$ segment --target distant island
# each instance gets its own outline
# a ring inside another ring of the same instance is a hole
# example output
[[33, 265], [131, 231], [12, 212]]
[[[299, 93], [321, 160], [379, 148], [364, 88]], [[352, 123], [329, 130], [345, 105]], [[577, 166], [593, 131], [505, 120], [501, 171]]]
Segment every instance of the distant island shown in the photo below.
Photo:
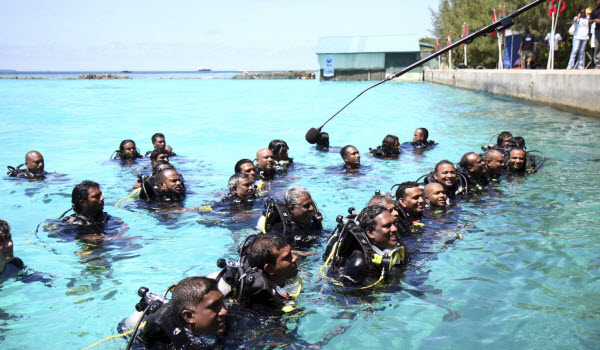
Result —
[[14, 70], [0, 69], [0, 73], [15, 73], [18, 71]]
[[241, 80], [253, 80], [255, 79], [260, 80], [283, 79], [315, 79], [315, 72], [309, 71], [275, 71], [271, 72], [246, 72], [233, 76], [232, 79]]
[[81, 75], [76, 78], [77, 79], [131, 79], [130, 77], [121, 75], [111, 74], [84, 74], [86, 75]]

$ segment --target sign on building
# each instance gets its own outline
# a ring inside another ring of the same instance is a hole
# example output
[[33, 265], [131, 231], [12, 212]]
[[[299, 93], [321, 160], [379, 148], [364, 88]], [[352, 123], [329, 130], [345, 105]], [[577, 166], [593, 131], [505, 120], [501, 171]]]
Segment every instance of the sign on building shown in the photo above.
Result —
[[323, 75], [326, 77], [330, 77], [334, 76], [334, 58], [331, 56], [327, 56], [329, 57], [325, 57], [325, 64], [323, 68]]

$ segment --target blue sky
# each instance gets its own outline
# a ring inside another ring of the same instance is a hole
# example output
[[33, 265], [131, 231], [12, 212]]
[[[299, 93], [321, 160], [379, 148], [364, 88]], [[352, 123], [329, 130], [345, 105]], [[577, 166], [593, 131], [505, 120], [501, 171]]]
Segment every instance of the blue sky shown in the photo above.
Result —
[[289, 1], [285, 0], [237, 1], [185, 1], [123, 0], [119, 1], [59, 0], [2, 0], [0, 4], [0, 69], [61, 71], [68, 70], [196, 70], [200, 65], [217, 70], [257, 70], [318, 69], [315, 51], [319, 36], [348, 36], [416, 34], [431, 37], [431, 8], [437, 9], [440, 0], [410, 1], [406, 0], [336, 1], [319, 0]]

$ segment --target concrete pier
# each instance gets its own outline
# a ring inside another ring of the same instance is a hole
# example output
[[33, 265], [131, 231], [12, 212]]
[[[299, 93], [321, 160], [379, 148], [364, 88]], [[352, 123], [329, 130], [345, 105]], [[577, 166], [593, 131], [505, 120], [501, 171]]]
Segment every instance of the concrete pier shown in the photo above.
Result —
[[427, 81], [462, 88], [476, 90], [522, 98], [551, 105], [558, 108], [575, 112], [600, 116], [600, 69], [586, 70], [483, 70], [462, 69], [458, 70], [424, 70], [424, 80]]

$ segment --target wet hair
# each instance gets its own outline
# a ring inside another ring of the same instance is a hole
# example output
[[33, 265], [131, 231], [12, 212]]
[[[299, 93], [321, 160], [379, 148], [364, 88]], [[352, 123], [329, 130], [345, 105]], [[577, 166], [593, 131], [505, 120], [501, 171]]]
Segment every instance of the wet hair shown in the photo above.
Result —
[[232, 194], [237, 186], [239, 186], [240, 180], [243, 179], [247, 179], [251, 177], [245, 173], [238, 172], [240, 173], [236, 173], [229, 178], [228, 183], [229, 192]]
[[158, 149], [153, 150], [150, 156], [151, 161], [156, 161], [159, 155], [162, 154], [167, 154], [168, 157], [171, 154], [164, 148], [160, 148]]
[[196, 306], [201, 303], [207, 294], [212, 291], [220, 291], [217, 287], [217, 283], [214, 279], [196, 276], [197, 277], [188, 277], [177, 283], [172, 293], [173, 297], [171, 301], [176, 312], [181, 321], [181, 315], [184, 310], [195, 310]]
[[236, 173], [240, 173], [241, 171], [241, 166], [245, 164], [250, 163], [254, 164], [252, 160], [248, 159], [241, 159], [235, 164], [234, 168], [234, 172]]
[[351, 147], [352, 147], [356, 148], [355, 147], [351, 145], [347, 145], [343, 147], [342, 147], [340, 151], [340, 154], [343, 159], [346, 155], [347, 149]]
[[72, 203], [73, 209], [76, 213], [80, 213], [82, 210], [81, 206], [80, 201], [83, 200], [87, 201], [88, 195], [89, 190], [93, 188], [100, 188], [100, 185], [98, 183], [88, 180], [84, 180], [79, 184], [75, 186], [72, 192]]
[[395, 146], [395, 141], [399, 140], [397, 136], [393, 135], [387, 135], [382, 141], [382, 149], [384, 153], [386, 156], [398, 154], [398, 151]]
[[306, 196], [310, 196], [310, 191], [301, 186], [294, 186], [287, 189], [284, 195], [284, 200], [288, 208], [290, 207], [294, 207], [298, 205], [301, 197]]
[[266, 264], [276, 265], [278, 255], [273, 252], [273, 250], [280, 250], [289, 245], [286, 240], [286, 239], [280, 236], [272, 235], [265, 235], [257, 236], [253, 239], [247, 252], [247, 257], [249, 266], [254, 268], [263, 269]]
[[366, 232], [375, 230], [376, 224], [375, 218], [382, 213], [389, 211], [385, 207], [378, 205], [371, 205], [364, 208], [359, 215], [358, 218], [361, 228]]
[[419, 187], [419, 183], [412, 181], [406, 181], [408, 182], [404, 182], [399, 185], [396, 191], [396, 198], [398, 201], [405, 196], [406, 192], [407, 189], [412, 188]]
[[268, 147], [270, 151], [271, 150], [275, 158], [276, 157], [283, 151], [284, 147], [285, 148], [289, 150], [289, 147], [285, 141], [281, 140], [273, 140], [269, 143]]
[[520, 136], [516, 136], [515, 138], [514, 136], [512, 141], [515, 142], [515, 143], [518, 148], [521, 148], [526, 149], [525, 142], [524, 138]]
[[151, 140], [153, 144], [154, 144], [154, 143], [158, 137], [160, 137], [165, 138], [164, 134], [160, 133], [156, 133], [152, 135]]
[[437, 172], [440, 166], [445, 164], [449, 164], [453, 166], [454, 166], [454, 164], [448, 160], [443, 160], [439, 162], [438, 162], [435, 167], [434, 169], [434, 173], [438, 173]]
[[505, 138], [510, 137], [512, 137], [512, 135], [510, 132], [506, 131], [503, 131], [498, 135], [497, 140], [497, 145], [500, 146], [501, 146]]
[[421, 132], [424, 138], [424, 141], [427, 141], [428, 139], [428, 130], [425, 128], [418, 128], [417, 130]]
[[124, 151], [124, 145], [130, 142], [134, 144], [134, 148], [136, 146], [135, 142], [133, 140], [127, 139], [125, 140], [124, 140], [120, 143], [119, 148], [119, 150], [122, 154]]
[[321, 148], [329, 147], [329, 134], [326, 132], [321, 132], [319, 136], [319, 139], [316, 144]]
[[0, 219], [0, 239], [3, 238], [4, 238], [4, 236], [10, 233], [10, 227], [7, 221], [3, 220]]
[[472, 152], [468, 152], [462, 156], [460, 161], [459, 164], [460, 167], [466, 169], [467, 167], [471, 165], [470, 159], [469, 158], [473, 155], [477, 155], [477, 153]]

